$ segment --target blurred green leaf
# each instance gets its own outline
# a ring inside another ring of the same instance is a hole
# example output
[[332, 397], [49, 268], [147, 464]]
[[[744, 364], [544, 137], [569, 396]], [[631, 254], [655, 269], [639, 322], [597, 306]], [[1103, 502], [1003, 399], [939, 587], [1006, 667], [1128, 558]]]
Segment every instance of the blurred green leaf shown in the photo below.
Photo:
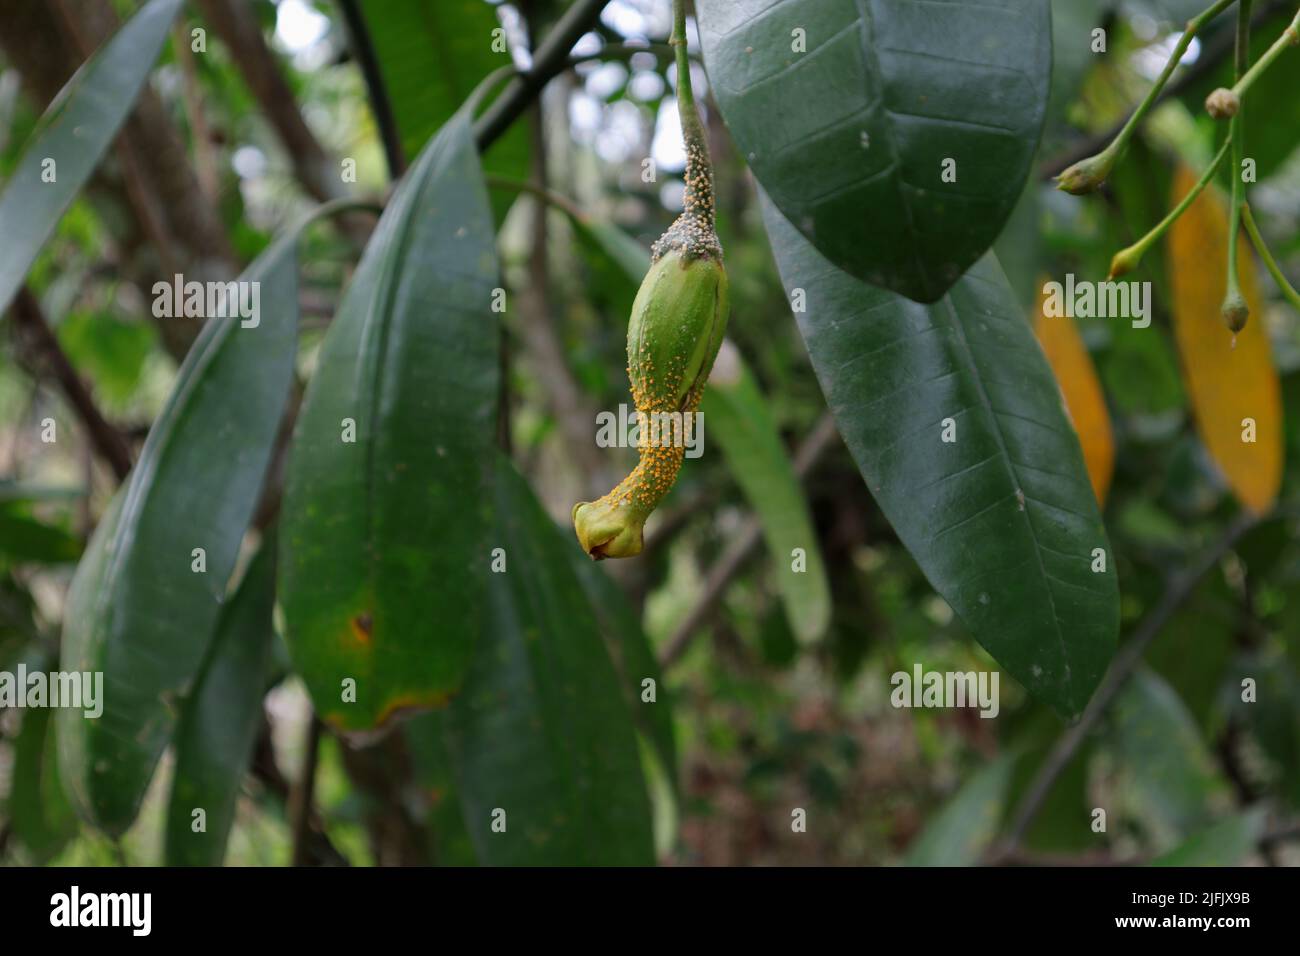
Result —
[[38, 635], [35, 604], [26, 586], [16, 580], [8, 570], [0, 568], [0, 669], [6, 669], [11, 661], [15, 660]]
[[[26, 849], [33, 863], [40, 865], [51, 859], [76, 832], [76, 818], [60, 783], [57, 761], [56, 729], [51, 708], [24, 708], [22, 720], [14, 745], [11, 789], [7, 801], [8, 813], [15, 837]], [[55, 665], [54, 658], [34, 654], [28, 662], [28, 669], [49, 672]], [[77, 710], [78, 718], [84, 712]]]
[[79, 558], [82, 550], [81, 542], [73, 535], [61, 528], [38, 520], [24, 513], [13, 505], [0, 504], [0, 563], [10, 562], [14, 563], [31, 562], [50, 564], [74, 562]]
[[[760, 519], [776, 582], [791, 628], [801, 643], [812, 643], [823, 637], [830, 618], [830, 591], [820, 547], [805, 495], [765, 399], [737, 348], [725, 340], [702, 399], [703, 437], [719, 444], [732, 474]], [[795, 570], [795, 551], [801, 552], [801, 570]]]
[[[488, 571], [490, 506], [484, 502], [494, 452], [499, 332], [491, 304], [499, 278], [491, 216], [467, 116], [461, 112], [446, 125], [404, 177], [383, 215], [326, 336], [300, 413], [287, 472], [282, 527], [279, 593], [290, 651], [321, 718], [345, 731], [375, 728], [401, 709], [438, 706], [461, 685], [479, 632]], [[342, 699], [343, 681], [355, 680], [355, 702]]]
[[1238, 866], [1252, 853], [1263, 828], [1263, 814], [1257, 810], [1232, 815], [1196, 833], [1176, 848], [1152, 861], [1151, 866], [1176, 867]]
[[[38, 129], [0, 195], [0, 265], [0, 314], [7, 308], [54, 227], [92, 173], [130, 111], [156, 59], [183, 0], [151, 0], [72, 76], [47, 109]], [[47, 160], [53, 160], [54, 182], [46, 182]]]
[[[176, 758], [166, 818], [164, 860], [167, 866], [219, 866], [223, 861], [240, 790], [263, 718], [262, 703], [267, 680], [274, 632], [272, 614], [275, 600], [274, 543], [266, 540], [250, 564], [234, 596], [223, 605], [211, 646], [193, 689], [182, 705], [174, 746]], [[196, 832], [194, 811], [203, 810], [204, 829]]]
[[1155, 673], [1145, 669], [1135, 672], [1112, 706], [1110, 747], [1138, 818], [1158, 846], [1175, 837], [1188, 834], [1208, 821], [1214, 801], [1226, 793], [1226, 784], [1219, 775], [1191, 715], [1171, 687]]
[[1003, 813], [1015, 759], [1012, 754], [1004, 754], [971, 776], [932, 819], [910, 847], [904, 861], [908, 866], [974, 866], [996, 835]]
[[[135, 467], [101, 519], [79, 565], [68, 596], [63, 633], [63, 665], [76, 670], [104, 671], [106, 704], [103, 718], [89, 722], [74, 711], [59, 711], [60, 769], [80, 812], [112, 835], [130, 825], [209, 645], [241, 543], [266, 472], [292, 379], [298, 318], [296, 230], [283, 237], [246, 270], [240, 281], [261, 282], [259, 324], [245, 329], [238, 318], [210, 318], [185, 359], [168, 402], [154, 424]], [[205, 571], [194, 571], [197, 548], [204, 550]]]
[[58, 339], [73, 364], [78, 370], [88, 373], [97, 388], [109, 402], [121, 402], [130, 397], [137, 384], [146, 359], [158, 339], [156, 328], [141, 321], [125, 321], [108, 314], [89, 312], [78, 312], [66, 317], [57, 328]]

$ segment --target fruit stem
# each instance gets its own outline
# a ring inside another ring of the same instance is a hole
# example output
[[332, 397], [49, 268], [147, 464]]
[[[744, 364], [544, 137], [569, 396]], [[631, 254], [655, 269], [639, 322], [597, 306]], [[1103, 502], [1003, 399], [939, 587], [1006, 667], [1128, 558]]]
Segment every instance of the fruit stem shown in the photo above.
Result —
[[1105, 180], [1113, 166], [1121, 157], [1138, 125], [1154, 104], [1199, 30], [1238, 0], [1219, 0], [1188, 22], [1164, 68], [1145, 97], [1110, 144], [1099, 154], [1084, 160], [1062, 173], [1058, 179], [1061, 188], [1074, 193], [1092, 192]]
[[1114, 278], [1132, 270], [1152, 244], [1159, 240], [1168, 229], [1186, 210], [1212, 179], [1228, 154], [1232, 141], [1226, 138], [1215, 156], [1198, 181], [1188, 192], [1174, 209], [1155, 227], [1135, 243], [1116, 254], [1112, 261], [1109, 278]]
[[1266, 244], [1258, 228], [1248, 203], [1243, 202], [1240, 207], [1241, 219], [1254, 247], [1283, 295], [1294, 308], [1300, 311], [1300, 295], [1284, 275]]
[[[1240, 330], [1249, 314], [1239, 286], [1238, 252], [1240, 229], [1240, 206], [1245, 200], [1241, 166], [1244, 153], [1244, 104], [1240, 104], [1230, 121], [1229, 138], [1232, 145], [1232, 166], [1230, 172], [1230, 191], [1231, 199], [1229, 212], [1226, 292], [1221, 311], [1230, 328], [1235, 332]], [[1234, 81], [1239, 81], [1248, 67], [1249, 55], [1249, 34], [1252, 0], [1239, 0], [1234, 56]]]
[[1287, 47], [1300, 45], [1300, 9], [1296, 14], [1291, 23], [1271, 46], [1243, 76], [1238, 77], [1232, 90], [1238, 97], [1242, 97], [1255, 81]]

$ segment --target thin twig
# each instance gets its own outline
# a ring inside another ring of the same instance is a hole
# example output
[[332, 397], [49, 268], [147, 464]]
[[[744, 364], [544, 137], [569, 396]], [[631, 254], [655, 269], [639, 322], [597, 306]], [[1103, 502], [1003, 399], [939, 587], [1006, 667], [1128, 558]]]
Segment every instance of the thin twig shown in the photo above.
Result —
[[1159, 602], [1143, 619], [1114, 659], [1105, 677], [1080, 718], [1059, 737], [1033, 779], [1017, 810], [1000, 846], [992, 855], [993, 862], [1014, 853], [1058, 777], [1065, 769], [1089, 733], [1140, 663], [1149, 644], [1162, 630], [1172, 616], [1191, 595], [1202, 577], [1214, 568], [1245, 532], [1255, 525], [1259, 518], [1243, 511], [1214, 543], [1182, 572], [1171, 577]]
[[219, 164], [214, 151], [211, 134], [202, 105], [202, 92], [188, 32], [180, 21], [174, 23], [172, 36], [175, 56], [181, 68], [182, 90], [182, 99], [192, 139], [197, 179], [207, 201], [215, 206], [218, 202], [219, 180]]
[[391, 179], [396, 181], [406, 170], [406, 160], [393, 110], [383, 78], [377, 55], [369, 35], [364, 18], [357, 0], [338, 0], [348, 32], [352, 51], [361, 70], [380, 135]]
[[305, 121], [273, 52], [267, 46], [254, 6], [242, 0], [200, 0], [200, 6], [207, 21], [213, 26], [228, 48], [248, 87], [289, 155], [297, 179], [311, 196], [322, 203], [345, 195], [338, 169]]
[[[290, 801], [291, 787], [276, 764], [270, 726], [264, 716], [254, 752], [250, 773], [273, 796], [288, 809]], [[325, 831], [325, 826], [317, 809], [313, 805], [308, 816], [309, 833], [308, 838], [310, 860], [319, 865], [350, 866], [350, 861], [333, 844]]]
[[322, 729], [322, 723], [313, 712], [311, 716], [306, 736], [304, 762], [301, 776], [290, 792], [288, 804], [292, 837], [292, 866], [304, 866], [311, 862], [309, 839], [311, 832], [310, 821], [313, 802]]
[[[660, 657], [661, 668], [668, 668], [682, 657], [696, 633], [717, 607], [731, 582], [761, 541], [762, 525], [758, 518], [751, 516], [709, 572], [701, 595], [669, 638]], [[794, 461], [794, 471], [798, 477], [805, 478], [838, 437], [834, 420], [828, 410], [821, 418], [797, 450]]]
[[27, 335], [36, 353], [44, 362], [50, 374], [59, 385], [72, 408], [85, 427], [91, 442], [101, 457], [109, 464], [119, 481], [124, 480], [131, 469], [132, 461], [128, 443], [119, 431], [104, 418], [91, 394], [81, 380], [48, 324], [38, 301], [26, 285], [19, 290], [11, 309], [15, 327]]
[[484, 152], [529, 106], [549, 80], [567, 68], [569, 55], [575, 43], [595, 25], [608, 0], [575, 0], [534, 53], [532, 67], [512, 81], [502, 93], [474, 124], [475, 141], [480, 152]]

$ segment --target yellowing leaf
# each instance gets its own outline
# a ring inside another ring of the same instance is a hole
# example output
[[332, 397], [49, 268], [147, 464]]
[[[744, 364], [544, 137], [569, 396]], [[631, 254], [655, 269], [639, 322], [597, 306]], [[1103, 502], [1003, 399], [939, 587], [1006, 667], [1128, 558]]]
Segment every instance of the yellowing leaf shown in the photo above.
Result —
[[[1170, 233], [1174, 328], [1200, 437], [1238, 499], [1254, 513], [1268, 512], [1277, 497], [1283, 466], [1283, 434], [1279, 384], [1266, 332], [1255, 276], [1255, 268], [1245, 236], [1237, 237], [1240, 287], [1250, 309], [1250, 320], [1235, 342], [1219, 313], [1226, 289], [1227, 211], [1224, 202], [1212, 189], [1206, 189], [1176, 222]], [[1175, 173], [1173, 191], [1175, 201], [1194, 185], [1198, 176], [1184, 166]]]
[[1043, 315], [1044, 295], [1042, 291], [1048, 280], [1044, 278], [1039, 281], [1039, 294], [1035, 320], [1035, 333], [1059, 384], [1067, 413], [1080, 440], [1090, 481], [1099, 504], [1104, 505], [1113, 473], [1115, 455], [1112, 429], [1102, 389], [1092, 361], [1072, 318], [1068, 316], [1048, 317]]

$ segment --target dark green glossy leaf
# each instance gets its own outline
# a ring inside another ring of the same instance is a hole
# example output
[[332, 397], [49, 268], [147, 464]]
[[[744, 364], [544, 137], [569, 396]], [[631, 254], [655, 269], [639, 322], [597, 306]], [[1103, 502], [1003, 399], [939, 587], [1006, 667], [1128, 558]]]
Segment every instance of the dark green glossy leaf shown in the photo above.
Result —
[[[267, 541], [251, 562], [236, 593], [223, 607], [206, 660], [191, 693], [184, 702], [174, 744], [176, 759], [166, 822], [164, 860], [166, 865], [219, 866], [223, 861], [239, 792], [262, 721], [262, 701], [268, 675], [274, 631], [272, 616], [275, 599], [274, 544]], [[204, 830], [196, 833], [194, 810], [203, 810]]]
[[[1292, 806], [1300, 806], [1300, 678], [1292, 661], [1280, 647], [1240, 653], [1224, 675], [1219, 701], [1239, 726], [1246, 729], [1257, 746], [1264, 767], [1255, 767], [1255, 772], [1269, 781], [1269, 793], [1275, 793]], [[1245, 679], [1253, 680], [1253, 699], [1248, 702], [1243, 699]]]
[[[48, 108], [0, 198], [0, 312], [4, 311], [21, 285], [45, 241], [89, 177], [131, 109], [161, 49], [183, 0], [151, 0], [75, 73]], [[47, 159], [54, 160], [54, 182], [43, 182]]]
[[[650, 810], [630, 715], [602, 642], [599, 625], [569, 564], [569, 547], [513, 467], [501, 460], [496, 479], [497, 544], [507, 552], [507, 571], [490, 575], [488, 618], [463, 690], [445, 714], [446, 742], [455, 771], [468, 831], [481, 863], [497, 865], [648, 865], [654, 861]], [[496, 810], [504, 811], [506, 832], [492, 832]]]
[[1015, 762], [1011, 755], [1003, 755], [970, 777], [945, 805], [910, 847], [905, 862], [912, 866], [968, 866], [976, 864], [996, 835], [1005, 807], [1010, 779]]
[[[240, 281], [260, 282], [259, 324], [245, 329], [237, 318], [210, 318], [184, 361], [167, 405], [154, 423], [137, 464], [99, 523], [78, 567], [68, 598], [63, 634], [63, 666], [76, 670], [103, 671], [106, 701], [102, 718], [85, 721], [77, 711], [59, 711], [61, 772], [79, 810], [106, 831], [118, 834], [130, 824], [208, 647], [233, 568], [264, 477], [289, 390], [295, 355], [297, 317], [296, 235], [282, 237], [244, 272]], [[205, 572], [194, 572], [197, 548], [204, 548]]]
[[[815, 0], [795, 5], [772, 0], [699, 0], [700, 33], [712, 91], [739, 150], [778, 209], [827, 259], [855, 276], [926, 302], [938, 300], [993, 243], [1022, 192], [1043, 123], [1050, 81], [1051, 38], [1048, 0], [992, 0], [988, 2], [917, 3], [910, 0]], [[794, 51], [796, 29], [805, 31], [806, 52]], [[944, 182], [946, 161], [955, 161], [956, 182]]]
[[[498, 273], [491, 215], [466, 116], [458, 113], [428, 146], [391, 199], [325, 339], [301, 412], [287, 474], [281, 542], [280, 593], [290, 650], [321, 717], [344, 731], [374, 728], [400, 709], [438, 705], [459, 687], [480, 629], [489, 556], [486, 546], [490, 507], [485, 499], [494, 448], [498, 330], [490, 304]], [[355, 702], [344, 702], [344, 681], [355, 681]]]
[[[739, 353], [729, 342], [724, 342], [704, 395], [702, 406], [705, 440], [720, 447], [732, 473], [759, 516], [777, 585], [792, 630], [802, 643], [813, 643], [823, 635], [831, 617], [830, 591], [822, 556], [806, 499], [765, 399]], [[796, 571], [795, 549], [802, 551], [802, 563]]]
[[0, 669], [4, 669], [38, 638], [38, 629], [35, 617], [35, 604], [26, 586], [18, 581], [9, 571], [0, 568]]
[[[1026, 849], [1054, 852], [1081, 852], [1096, 848], [1097, 836], [1091, 829], [1091, 813], [1096, 801], [1088, 796], [1090, 768], [1095, 750], [1093, 738], [1089, 736], [1082, 744], [1056, 778], [1021, 840]], [[1010, 782], [1011, 806], [1015, 805], [1028, 790], [1034, 777], [1065, 729], [1059, 719], [1048, 710], [1035, 707], [1008, 714], [1008, 721], [1017, 729], [1009, 736], [1021, 758], [1017, 762]]]
[[156, 328], [144, 321], [126, 321], [108, 313], [78, 312], [66, 317], [57, 328], [58, 338], [74, 367], [87, 373], [94, 383], [97, 393], [109, 402], [122, 402], [129, 398], [135, 389], [146, 361], [158, 338]]
[[[994, 258], [982, 259], [941, 301], [926, 307], [857, 280], [832, 266], [765, 200], [764, 216], [787, 294], [802, 288], [807, 310], [795, 314], [830, 409], [870, 490], [921, 569], [982, 645], [1033, 694], [1064, 714], [1079, 712], [1094, 691], [1115, 648], [1120, 602], [1113, 562], [1075, 433], [1065, 415], [1056, 381]], [[1094, 548], [1107, 551], [1106, 571], [1093, 573]], [[941, 440], [951, 421], [956, 441]]]

